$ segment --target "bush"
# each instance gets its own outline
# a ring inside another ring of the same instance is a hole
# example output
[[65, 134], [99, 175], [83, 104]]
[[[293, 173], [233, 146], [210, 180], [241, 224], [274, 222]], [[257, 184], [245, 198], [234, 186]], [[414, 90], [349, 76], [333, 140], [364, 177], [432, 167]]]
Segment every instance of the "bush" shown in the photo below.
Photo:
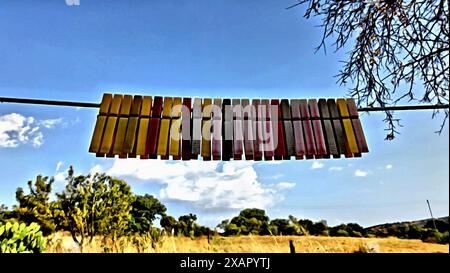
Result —
[[310, 235], [321, 235], [325, 233], [328, 233], [327, 228], [328, 230], [328, 228], [325, 223], [325, 221], [323, 221], [315, 223], [309, 227], [309, 231]]
[[434, 229], [434, 226], [436, 226], [437, 230], [442, 233], [444, 233], [447, 231], [449, 231], [449, 224], [447, 220], [447, 222], [439, 219], [436, 219], [433, 224], [433, 220], [428, 220], [424, 227], [425, 228]]
[[24, 223], [19, 224], [18, 222], [12, 223], [7, 221], [5, 225], [0, 226], [0, 253], [39, 253], [44, 252], [45, 248], [45, 239], [43, 238], [42, 231], [40, 231], [40, 227], [37, 223], [32, 223], [28, 226]]
[[356, 231], [351, 231], [349, 235], [352, 237], [362, 237], [364, 236], [360, 233], [362, 232]]
[[423, 230], [418, 226], [414, 224], [409, 226], [407, 237], [408, 235], [408, 239], [421, 239]]
[[441, 243], [444, 244], [448, 244], [450, 243], [449, 240], [449, 232], [447, 232], [449, 231], [445, 232], [442, 234], [442, 238]]
[[447, 244], [448, 242], [448, 232], [442, 233], [433, 229], [426, 229], [423, 234], [422, 236], [422, 240], [423, 242], [432, 243]]
[[369, 233], [374, 235], [375, 237], [384, 238], [388, 237], [388, 234], [386, 230], [384, 229], [376, 229], [378, 230], [370, 231]]
[[348, 237], [349, 235], [347, 231], [340, 229], [341, 230], [337, 230], [332, 236], [343, 237]]
[[346, 226], [345, 230], [351, 235], [349, 236], [356, 237], [362, 237], [366, 235], [367, 233], [365, 229], [361, 226], [359, 224], [353, 223], [348, 223]]

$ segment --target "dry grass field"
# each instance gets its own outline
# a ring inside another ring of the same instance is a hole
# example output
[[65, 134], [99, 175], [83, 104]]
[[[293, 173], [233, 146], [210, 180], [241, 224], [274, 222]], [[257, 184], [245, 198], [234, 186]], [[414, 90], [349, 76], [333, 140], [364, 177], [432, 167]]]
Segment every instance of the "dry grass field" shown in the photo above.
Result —
[[[449, 245], [425, 243], [419, 240], [410, 240], [394, 238], [360, 238], [338, 237], [294, 236], [255, 236], [225, 237], [217, 236], [212, 238], [209, 244], [207, 238], [200, 238], [192, 239], [184, 237], [165, 237], [158, 243], [152, 245], [150, 241], [140, 238], [133, 240], [126, 238], [121, 239], [113, 246], [112, 242], [103, 243], [97, 238], [90, 244], [85, 246], [83, 252], [134, 252], [167, 253], [215, 252], [220, 253], [289, 253], [289, 240], [293, 241], [297, 253], [343, 253], [366, 252], [399, 253], [449, 253]], [[79, 252], [79, 248], [67, 234], [57, 233], [48, 238], [47, 248], [47, 252]]]

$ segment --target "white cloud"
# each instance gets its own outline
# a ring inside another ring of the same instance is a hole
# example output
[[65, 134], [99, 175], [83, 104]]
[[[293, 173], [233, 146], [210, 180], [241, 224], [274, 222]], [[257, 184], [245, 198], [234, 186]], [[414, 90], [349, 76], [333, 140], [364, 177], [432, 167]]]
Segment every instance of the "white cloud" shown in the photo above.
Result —
[[320, 162], [316, 161], [314, 161], [311, 167], [311, 169], [319, 169], [324, 167], [324, 164]]
[[97, 173], [103, 173], [103, 168], [98, 164], [96, 165], [95, 166], [91, 168], [89, 173], [92, 175], [95, 175]]
[[62, 161], [58, 161], [56, 165], [54, 178], [56, 182], [64, 182], [65, 180], [66, 174], [66, 170], [63, 170], [61, 169], [64, 164], [64, 162]]
[[27, 143], [31, 143], [35, 146], [40, 146], [42, 143], [42, 136], [39, 131], [39, 127], [34, 126], [35, 121], [33, 117], [26, 117], [16, 113], [13, 113], [0, 116], [0, 147], [17, 147], [21, 144]]
[[32, 138], [32, 144], [34, 147], [38, 147], [42, 145], [44, 143], [43, 136], [42, 132], [38, 131], [34, 133], [36, 133], [36, 136]]
[[56, 119], [52, 119], [42, 120], [37, 123], [48, 129], [52, 129], [56, 127], [55, 126], [60, 124], [64, 121], [63, 120], [62, 118], [58, 118]]
[[271, 179], [276, 180], [281, 178], [285, 176], [284, 174], [276, 174], [274, 175], [267, 176], [264, 178], [269, 179]]
[[76, 117], [75, 120], [72, 121], [73, 126], [75, 124], [77, 124], [81, 122], [81, 119], [78, 117]]
[[389, 164], [385, 166], [385, 169], [390, 170], [388, 169], [392, 169], [393, 166], [390, 164]]
[[59, 172], [55, 174], [54, 178], [56, 182], [61, 182], [65, 181], [65, 173], [63, 172]]
[[361, 169], [358, 169], [354, 172], [354, 176], [359, 177], [366, 177], [368, 174], [368, 172], [360, 170]]
[[63, 162], [61, 161], [59, 161], [56, 166], [56, 172], [58, 172], [63, 165]]
[[295, 187], [296, 184], [291, 182], [281, 182], [277, 184], [276, 187], [281, 190], [288, 189]]
[[267, 208], [284, 199], [279, 190], [291, 188], [296, 184], [288, 182], [282, 182], [275, 185], [269, 185], [263, 184], [259, 181], [252, 162], [231, 162], [219, 163], [215, 161], [171, 161], [128, 159], [124, 160], [116, 159], [112, 167], [105, 172], [111, 176], [135, 178], [143, 182], [158, 183], [163, 186], [159, 194], [160, 198], [164, 200], [190, 202], [204, 210], [217, 210], [240, 209], [251, 207]]
[[35, 147], [41, 146], [44, 142], [44, 136], [41, 130], [41, 126], [47, 129], [53, 128], [62, 121], [62, 119], [58, 119], [40, 120], [36, 121], [34, 117], [26, 117], [20, 114], [14, 113], [2, 115], [0, 117], [0, 148], [12, 148], [17, 147], [22, 144], [26, 144], [29, 143]]
[[343, 169], [343, 167], [339, 167], [333, 166], [334, 167], [330, 167], [329, 170], [330, 171], [342, 171]]

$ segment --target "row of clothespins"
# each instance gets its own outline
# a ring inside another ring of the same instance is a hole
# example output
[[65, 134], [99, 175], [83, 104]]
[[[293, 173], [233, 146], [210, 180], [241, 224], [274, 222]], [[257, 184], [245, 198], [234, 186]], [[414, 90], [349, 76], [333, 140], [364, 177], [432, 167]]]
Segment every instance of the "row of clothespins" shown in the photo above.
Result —
[[100, 107], [89, 150], [100, 157], [108, 157], [152, 159], [163, 159], [186, 160], [202, 158], [204, 160], [266, 160], [327, 158], [352, 157], [360, 157], [362, 153], [368, 153], [368, 148], [354, 99], [270, 99], [233, 99], [191, 98], [110, 94], [104, 94]]

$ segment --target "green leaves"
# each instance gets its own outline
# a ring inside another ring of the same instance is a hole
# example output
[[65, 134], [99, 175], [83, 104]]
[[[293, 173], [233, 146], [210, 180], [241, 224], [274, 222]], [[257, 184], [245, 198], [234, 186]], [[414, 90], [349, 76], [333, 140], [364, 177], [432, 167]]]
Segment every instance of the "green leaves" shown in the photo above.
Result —
[[129, 228], [131, 232], [142, 234], [147, 233], [151, 228], [154, 220], [155, 220], [158, 214], [161, 217], [165, 216], [166, 208], [158, 199], [150, 195], [146, 194], [143, 196], [137, 195], [133, 196], [133, 200], [131, 204], [132, 208], [131, 213], [131, 220], [129, 224]]
[[24, 190], [19, 187], [16, 191], [16, 198], [19, 204], [15, 211], [17, 214], [19, 220], [29, 224], [35, 222], [41, 226], [41, 230], [47, 235], [54, 231], [57, 225], [56, 219], [59, 214], [57, 206], [54, 202], [49, 202], [49, 200], [54, 180], [47, 177], [43, 177], [38, 175], [34, 183], [31, 181], [27, 182], [30, 194], [24, 194]]
[[33, 223], [28, 226], [24, 223], [20, 223], [16, 222], [14, 223], [8, 222], [4, 225], [0, 226], [0, 253], [39, 253], [44, 252], [46, 242], [38, 224]]
[[78, 242], [81, 247], [85, 238], [92, 239], [95, 235], [114, 236], [120, 236], [124, 234], [127, 229], [130, 218], [132, 195], [130, 187], [125, 181], [112, 178], [104, 174], [96, 174], [85, 176], [69, 176], [67, 180], [68, 182], [65, 189], [61, 194], [57, 194], [59, 204], [67, 227], [71, 232], [74, 238], [79, 238]]

